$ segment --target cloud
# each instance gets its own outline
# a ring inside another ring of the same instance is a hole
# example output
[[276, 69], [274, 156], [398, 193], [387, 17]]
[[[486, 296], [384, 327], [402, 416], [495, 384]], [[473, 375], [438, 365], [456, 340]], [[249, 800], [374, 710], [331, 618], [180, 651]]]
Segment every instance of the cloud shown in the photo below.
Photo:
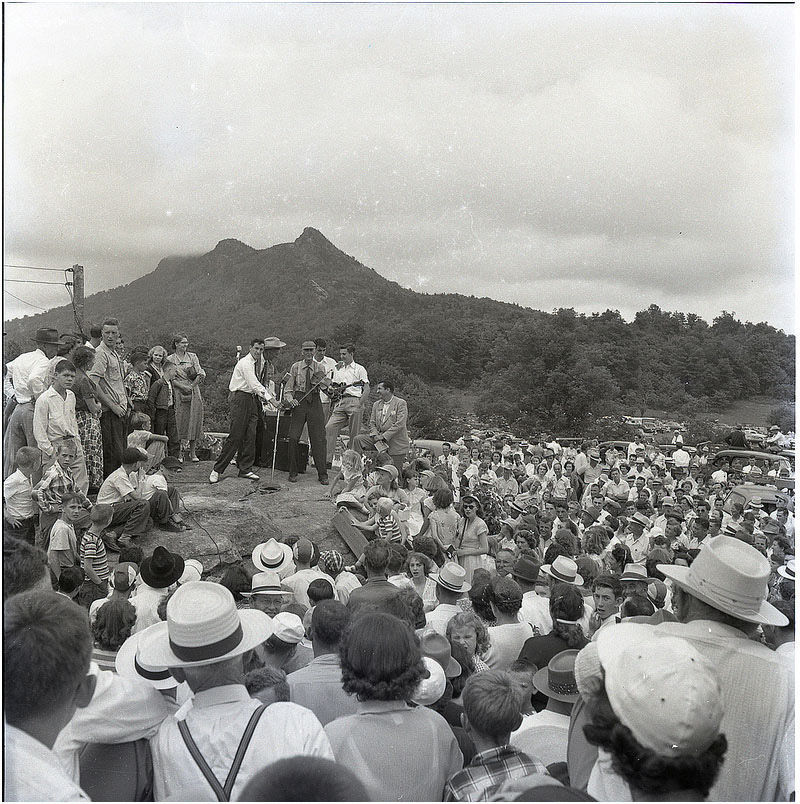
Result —
[[[236, 237], [258, 248], [294, 239], [307, 224], [320, 229], [340, 248], [386, 276], [416, 289], [482, 292], [537, 307], [576, 306], [575, 287], [586, 304], [632, 312], [652, 302], [712, 317], [723, 308], [793, 330], [793, 91], [791, 6], [336, 5], [222, 4], [15, 4], [6, 9], [5, 246], [11, 262], [84, 263], [89, 291], [113, 286], [152, 270], [163, 255], [209, 251], [221, 238]], [[51, 298], [32, 285], [18, 295], [46, 307]]]

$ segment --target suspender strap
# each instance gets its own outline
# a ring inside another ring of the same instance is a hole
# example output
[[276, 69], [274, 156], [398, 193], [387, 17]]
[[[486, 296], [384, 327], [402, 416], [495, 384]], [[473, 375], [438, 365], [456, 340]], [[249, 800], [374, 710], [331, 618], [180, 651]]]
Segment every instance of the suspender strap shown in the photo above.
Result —
[[230, 801], [230, 796], [236, 779], [255, 730], [261, 717], [268, 704], [264, 704], [254, 711], [248, 723], [240, 742], [230, 770], [224, 786], [224, 791], [226, 794], [226, 800]]
[[178, 721], [178, 727], [185, 744], [196, 764], [216, 795], [218, 801], [225, 802], [230, 801], [230, 797], [235, 781], [259, 720], [268, 705], [264, 704], [254, 711], [247, 725], [239, 744], [224, 787], [219, 782], [200, 751], [191, 734], [185, 721]]

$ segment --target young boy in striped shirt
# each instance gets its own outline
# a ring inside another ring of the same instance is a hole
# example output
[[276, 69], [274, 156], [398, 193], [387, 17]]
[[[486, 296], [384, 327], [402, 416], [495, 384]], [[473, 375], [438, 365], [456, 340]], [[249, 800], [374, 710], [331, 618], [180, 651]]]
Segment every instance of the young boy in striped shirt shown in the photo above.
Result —
[[87, 577], [77, 602], [88, 607], [94, 600], [106, 597], [108, 593], [108, 581], [110, 573], [106, 549], [102, 537], [103, 531], [111, 523], [113, 516], [113, 509], [111, 505], [99, 504], [94, 506], [90, 514], [91, 524], [81, 540], [80, 549], [80, 562]]

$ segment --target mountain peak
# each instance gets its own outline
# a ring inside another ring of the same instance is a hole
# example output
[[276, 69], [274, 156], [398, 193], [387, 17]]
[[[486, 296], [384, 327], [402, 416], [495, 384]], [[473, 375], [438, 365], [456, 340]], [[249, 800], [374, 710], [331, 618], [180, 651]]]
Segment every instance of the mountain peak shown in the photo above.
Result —
[[237, 239], [231, 238], [220, 240], [212, 252], [225, 255], [240, 255], [244, 253], [250, 253], [256, 250]]
[[295, 240], [295, 244], [300, 245], [307, 244], [315, 247], [336, 248], [320, 231], [312, 227], [306, 227], [300, 236]]

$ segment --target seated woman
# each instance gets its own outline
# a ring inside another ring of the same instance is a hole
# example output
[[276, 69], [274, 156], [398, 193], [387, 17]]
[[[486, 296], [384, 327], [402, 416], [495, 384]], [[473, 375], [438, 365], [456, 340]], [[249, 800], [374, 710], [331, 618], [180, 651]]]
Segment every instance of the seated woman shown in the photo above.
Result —
[[[368, 611], [352, 619], [341, 638], [340, 653], [342, 687], [346, 693], [356, 696], [359, 710], [357, 714], [338, 718], [325, 726], [336, 761], [352, 770], [364, 784], [371, 799], [378, 801], [440, 801], [447, 779], [462, 767], [463, 757], [453, 733], [443, 717], [424, 706], [412, 708], [407, 705], [425, 671], [417, 637], [408, 625], [392, 615]], [[425, 767], [425, 772], [411, 772], [412, 769]]]
[[362, 456], [353, 450], [347, 449], [342, 455], [340, 467], [334, 468], [330, 480], [330, 488], [323, 496], [334, 500], [337, 505], [345, 503], [355, 508], [359, 506], [367, 513], [363, 503], [366, 493], [363, 474], [364, 466]]

